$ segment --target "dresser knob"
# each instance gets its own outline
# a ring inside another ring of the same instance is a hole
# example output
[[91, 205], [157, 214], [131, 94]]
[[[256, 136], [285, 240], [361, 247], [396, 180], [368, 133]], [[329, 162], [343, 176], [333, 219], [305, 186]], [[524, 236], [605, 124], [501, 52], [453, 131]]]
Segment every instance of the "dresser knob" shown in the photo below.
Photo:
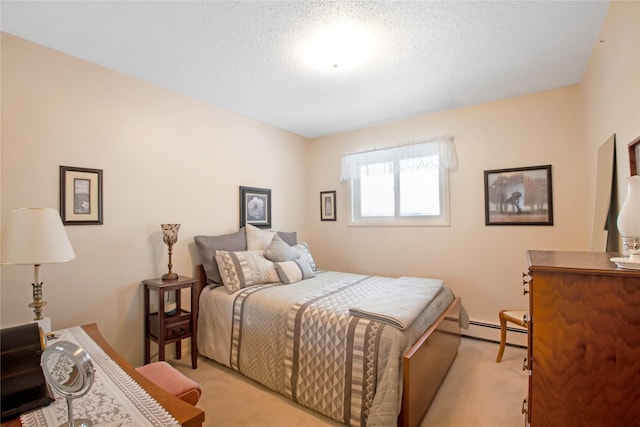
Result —
[[526, 397], [523, 401], [521, 414], [526, 415], [528, 411], [527, 406], [527, 398]]
[[523, 365], [522, 370], [525, 371], [529, 368], [528, 367], [527, 361], [528, 361], [527, 357], [524, 357]]

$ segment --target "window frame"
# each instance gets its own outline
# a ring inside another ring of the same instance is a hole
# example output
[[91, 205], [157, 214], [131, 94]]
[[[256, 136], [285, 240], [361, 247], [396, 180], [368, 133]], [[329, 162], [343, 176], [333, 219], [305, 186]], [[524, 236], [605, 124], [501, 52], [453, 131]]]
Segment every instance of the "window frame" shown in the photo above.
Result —
[[[400, 193], [395, 190], [398, 186], [399, 174], [394, 174], [394, 217], [373, 217], [363, 218], [360, 213], [360, 180], [356, 178], [350, 178], [347, 180], [349, 204], [348, 226], [435, 226], [439, 227], [446, 226], [450, 226], [450, 200], [449, 169], [442, 166], [438, 168], [439, 174], [439, 193], [440, 215], [399, 216]], [[439, 156], [439, 164], [442, 164], [441, 154], [435, 154]], [[395, 160], [397, 163], [400, 159]]]

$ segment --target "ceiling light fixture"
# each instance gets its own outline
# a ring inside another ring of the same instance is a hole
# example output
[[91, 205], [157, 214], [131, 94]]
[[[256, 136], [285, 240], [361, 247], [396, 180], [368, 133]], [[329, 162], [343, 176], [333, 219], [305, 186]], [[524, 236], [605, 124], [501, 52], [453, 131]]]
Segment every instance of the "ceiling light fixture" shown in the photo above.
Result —
[[345, 70], [353, 68], [362, 63], [369, 56], [372, 49], [372, 37], [367, 31], [360, 27], [353, 25], [347, 25], [346, 24], [328, 28], [318, 32], [309, 39], [303, 46], [303, 54], [308, 64], [317, 69], [322, 70]]

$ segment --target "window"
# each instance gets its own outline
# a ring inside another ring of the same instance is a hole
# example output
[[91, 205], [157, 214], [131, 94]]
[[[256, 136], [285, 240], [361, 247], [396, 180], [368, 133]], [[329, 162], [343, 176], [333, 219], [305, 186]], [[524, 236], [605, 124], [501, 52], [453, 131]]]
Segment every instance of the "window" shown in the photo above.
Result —
[[406, 225], [442, 226], [449, 225], [448, 170], [457, 166], [456, 156], [452, 138], [445, 137], [429, 141], [344, 155], [342, 159], [342, 180], [348, 182], [350, 199], [350, 225]]

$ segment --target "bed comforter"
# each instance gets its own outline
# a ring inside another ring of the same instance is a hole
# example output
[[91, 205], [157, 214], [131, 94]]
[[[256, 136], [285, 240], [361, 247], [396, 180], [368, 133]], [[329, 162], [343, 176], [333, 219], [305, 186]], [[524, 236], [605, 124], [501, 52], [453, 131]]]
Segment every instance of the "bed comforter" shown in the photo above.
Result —
[[318, 272], [317, 276], [291, 285], [260, 285], [243, 289], [230, 295], [222, 288], [205, 289], [200, 298], [198, 334], [199, 353], [233, 368], [245, 375], [305, 406], [351, 426], [395, 426], [400, 408], [402, 354], [435, 320], [453, 300], [453, 293], [445, 286], [441, 287], [436, 296], [404, 331], [383, 322], [350, 315], [349, 308], [390, 285], [391, 278], [334, 272]]

